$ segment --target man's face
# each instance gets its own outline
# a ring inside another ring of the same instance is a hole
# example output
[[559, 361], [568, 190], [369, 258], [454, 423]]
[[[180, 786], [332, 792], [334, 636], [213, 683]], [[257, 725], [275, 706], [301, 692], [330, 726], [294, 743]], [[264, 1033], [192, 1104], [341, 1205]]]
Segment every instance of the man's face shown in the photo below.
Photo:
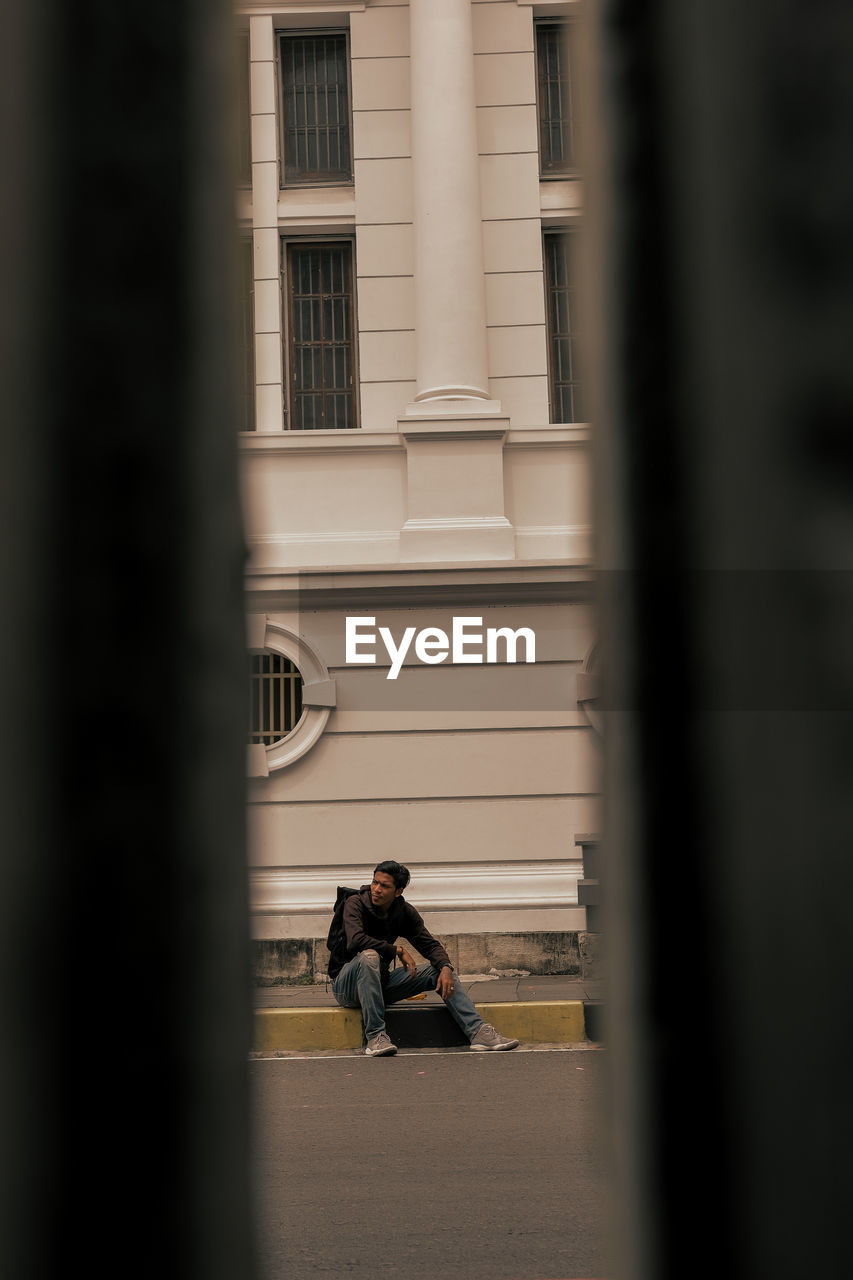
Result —
[[393, 878], [388, 873], [375, 872], [371, 885], [371, 898], [373, 906], [383, 913], [387, 911], [393, 901], [401, 894], [402, 890], [396, 888]]

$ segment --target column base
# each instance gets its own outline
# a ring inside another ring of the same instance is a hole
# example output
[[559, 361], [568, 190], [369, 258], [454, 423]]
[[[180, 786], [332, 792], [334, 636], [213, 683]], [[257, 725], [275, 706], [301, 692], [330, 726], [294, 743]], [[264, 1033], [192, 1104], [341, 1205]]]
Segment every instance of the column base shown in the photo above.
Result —
[[404, 413], [406, 418], [429, 417], [462, 418], [500, 417], [502, 413], [501, 402], [474, 395], [447, 394], [413, 402], [406, 406]]
[[515, 559], [515, 534], [512, 524], [504, 516], [467, 517], [461, 516], [411, 518], [406, 521], [400, 532], [400, 558], [402, 562], [433, 562], [493, 560]]
[[505, 560], [515, 559], [515, 531], [505, 514], [503, 482], [503, 446], [510, 423], [497, 402], [446, 400], [415, 403], [397, 422], [405, 443], [407, 456], [407, 518], [400, 532], [400, 558], [402, 562]]

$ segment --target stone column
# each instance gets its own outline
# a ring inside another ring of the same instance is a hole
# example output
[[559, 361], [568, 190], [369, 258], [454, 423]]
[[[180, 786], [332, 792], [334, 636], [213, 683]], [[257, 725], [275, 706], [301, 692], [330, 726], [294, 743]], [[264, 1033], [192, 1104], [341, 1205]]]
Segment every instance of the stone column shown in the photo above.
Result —
[[411, 79], [417, 365], [417, 395], [398, 422], [407, 447], [408, 517], [401, 532], [400, 555], [405, 561], [513, 558], [514, 532], [504, 513], [503, 444], [509, 424], [498, 402], [489, 399], [484, 275], [471, 11], [470, 0], [410, 0]]
[[488, 377], [479, 175], [470, 0], [411, 0], [411, 81], [417, 347], [417, 403], [452, 398], [488, 400]]

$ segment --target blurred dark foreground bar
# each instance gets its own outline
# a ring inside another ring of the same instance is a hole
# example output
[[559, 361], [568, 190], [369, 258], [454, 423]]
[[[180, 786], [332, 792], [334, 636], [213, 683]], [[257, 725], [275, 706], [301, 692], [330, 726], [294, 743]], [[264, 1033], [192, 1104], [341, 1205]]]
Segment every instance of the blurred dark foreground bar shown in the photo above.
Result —
[[229, 10], [210, 0], [147, 0], [144, 5], [37, 0], [4, 7], [0, 45], [2, 324], [1, 704], [0, 1069], [0, 1274], [20, 1280], [68, 1275], [240, 1280], [251, 1275], [246, 1062], [250, 1034], [243, 783], [243, 551], [234, 456], [232, 175], [229, 160]]
[[608, 1115], [613, 1137], [619, 1280], [756, 1279], [853, 1275], [853, 1239], [847, 1225], [853, 1126], [850, 1074], [853, 862], [853, 367], [848, 348], [853, 326], [853, 166], [853, 9], [830, 1], [804, 9], [787, 0], [602, 0], [593, 7], [599, 120], [607, 123], [592, 152], [591, 227], [599, 246], [592, 303], [597, 309], [598, 578], [605, 766], [604, 899], [613, 1093]]

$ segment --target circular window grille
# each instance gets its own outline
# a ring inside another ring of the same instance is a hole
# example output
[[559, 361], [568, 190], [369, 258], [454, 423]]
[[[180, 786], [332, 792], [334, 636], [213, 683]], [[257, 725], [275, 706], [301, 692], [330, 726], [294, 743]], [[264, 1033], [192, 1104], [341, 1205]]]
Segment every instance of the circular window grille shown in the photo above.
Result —
[[282, 740], [296, 728], [303, 716], [303, 677], [294, 663], [283, 655], [271, 652], [250, 654], [249, 705], [249, 744], [268, 747]]

